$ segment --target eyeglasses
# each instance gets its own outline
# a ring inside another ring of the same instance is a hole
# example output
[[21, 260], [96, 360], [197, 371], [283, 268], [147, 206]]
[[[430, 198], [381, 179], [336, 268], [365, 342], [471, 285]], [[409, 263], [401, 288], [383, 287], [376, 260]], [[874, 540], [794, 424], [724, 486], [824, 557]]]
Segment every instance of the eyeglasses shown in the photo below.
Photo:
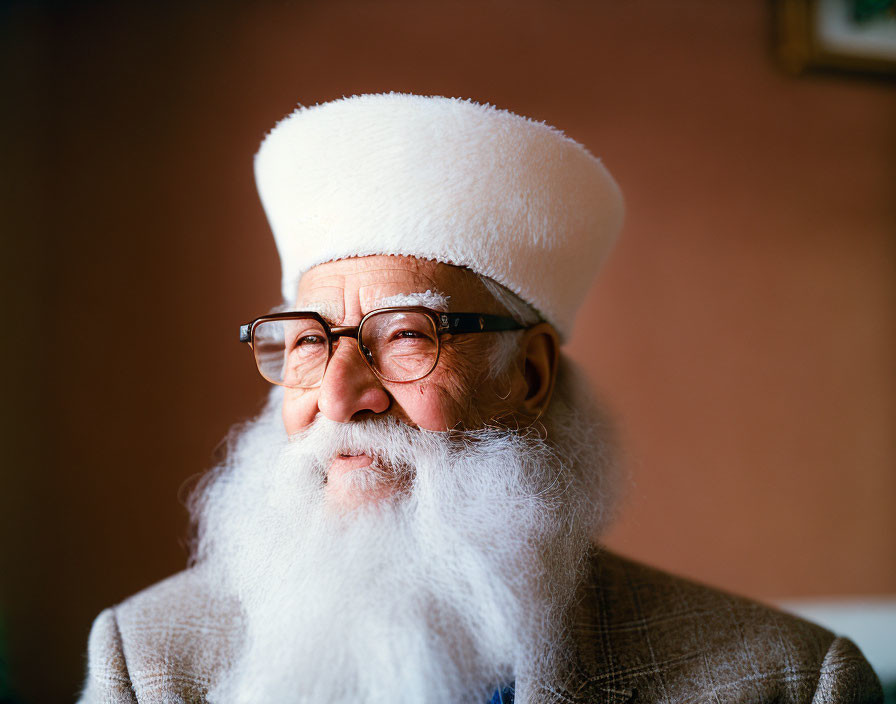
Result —
[[442, 335], [518, 330], [524, 327], [511, 318], [479, 313], [443, 313], [423, 307], [393, 307], [374, 310], [366, 314], [357, 326], [331, 326], [316, 312], [288, 312], [262, 316], [240, 327], [240, 341], [251, 345], [259, 372], [268, 382], [292, 388], [314, 388], [320, 384], [335, 347], [336, 338], [355, 337], [361, 355], [374, 374], [383, 381], [402, 383], [420, 380], [432, 372], [439, 360]]

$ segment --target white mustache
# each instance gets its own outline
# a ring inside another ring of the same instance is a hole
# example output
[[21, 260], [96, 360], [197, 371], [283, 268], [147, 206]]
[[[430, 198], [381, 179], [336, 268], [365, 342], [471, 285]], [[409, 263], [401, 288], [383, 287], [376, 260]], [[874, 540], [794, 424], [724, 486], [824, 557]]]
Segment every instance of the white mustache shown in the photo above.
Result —
[[318, 465], [325, 467], [337, 456], [368, 455], [378, 464], [395, 468], [405, 468], [412, 464], [411, 458], [419, 451], [437, 451], [446, 434], [415, 428], [390, 417], [378, 417], [347, 423], [340, 423], [321, 416], [305, 429], [290, 436], [289, 452], [312, 458]]

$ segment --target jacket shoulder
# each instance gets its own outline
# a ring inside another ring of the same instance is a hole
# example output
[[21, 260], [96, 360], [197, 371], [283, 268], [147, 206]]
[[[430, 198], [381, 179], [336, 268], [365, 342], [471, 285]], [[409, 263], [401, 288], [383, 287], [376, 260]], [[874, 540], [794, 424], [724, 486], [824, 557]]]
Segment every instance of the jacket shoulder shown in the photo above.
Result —
[[117, 704], [136, 704], [135, 698], [122, 648], [121, 636], [113, 609], [106, 609], [94, 620], [88, 642], [88, 670], [87, 677], [80, 701], [83, 704], [94, 702], [113, 702]]
[[97, 617], [91, 630], [88, 651], [88, 677], [82, 701], [124, 702], [181, 700], [194, 701], [203, 699], [219, 675], [232, 660], [241, 630], [240, 611], [233, 599], [222, 596], [209, 575], [201, 570], [191, 569], [177, 574], [138, 593], [116, 606], [106, 610]]
[[639, 692], [638, 701], [784, 702], [810, 704], [841, 702], [870, 703], [883, 701], [880, 684], [857, 646], [823, 628], [782, 611], [632, 561], [608, 552], [599, 552], [591, 562], [589, 577], [580, 603], [578, 625], [580, 655], [595, 677], [619, 691]]

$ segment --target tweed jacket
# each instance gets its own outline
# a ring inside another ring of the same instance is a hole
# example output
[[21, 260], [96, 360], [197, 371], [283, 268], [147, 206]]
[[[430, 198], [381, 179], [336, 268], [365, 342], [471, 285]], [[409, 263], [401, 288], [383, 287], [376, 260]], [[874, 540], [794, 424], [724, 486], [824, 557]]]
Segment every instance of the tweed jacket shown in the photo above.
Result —
[[[517, 680], [516, 704], [629, 704], [703, 702], [715, 704], [765, 702], [781, 704], [880, 703], [883, 695], [877, 678], [855, 644], [820, 627], [762, 605], [675, 577], [604, 551], [595, 551], [571, 619], [572, 646], [550, 685]], [[239, 605], [217, 594], [199, 568], [176, 575], [99, 614], [90, 633], [88, 675], [81, 703], [202, 702], [238, 652], [242, 633]]]

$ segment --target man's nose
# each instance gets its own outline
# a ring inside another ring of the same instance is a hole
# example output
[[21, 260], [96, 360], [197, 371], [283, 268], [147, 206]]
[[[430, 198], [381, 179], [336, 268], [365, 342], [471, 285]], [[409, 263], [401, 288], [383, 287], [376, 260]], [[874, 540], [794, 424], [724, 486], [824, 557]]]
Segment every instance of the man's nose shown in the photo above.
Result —
[[359, 353], [356, 340], [348, 338], [341, 338], [335, 343], [336, 347], [329, 362], [319, 389], [318, 404], [319, 411], [326, 417], [337, 422], [349, 422], [357, 415], [365, 412], [384, 413], [390, 406], [390, 397], [376, 376]]

